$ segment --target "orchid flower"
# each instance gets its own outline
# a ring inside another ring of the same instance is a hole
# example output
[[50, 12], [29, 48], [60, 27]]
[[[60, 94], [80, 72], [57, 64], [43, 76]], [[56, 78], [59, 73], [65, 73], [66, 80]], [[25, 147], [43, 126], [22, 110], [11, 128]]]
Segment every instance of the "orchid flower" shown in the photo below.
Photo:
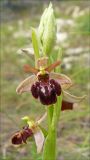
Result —
[[23, 117], [22, 120], [24, 120], [26, 124], [22, 129], [13, 134], [11, 139], [12, 143], [12, 144], [17, 145], [24, 144], [22, 143], [27, 143], [28, 138], [33, 137], [34, 137], [37, 149], [37, 153], [40, 153], [42, 150], [44, 142], [44, 135], [41, 129], [40, 128], [40, 124], [46, 117], [46, 113], [37, 121], [36, 122], [32, 120], [27, 116]]
[[65, 91], [65, 89], [67, 89], [72, 86], [72, 82], [70, 78], [63, 74], [51, 72], [54, 69], [61, 63], [60, 61], [56, 61], [56, 62], [48, 66], [47, 67], [48, 62], [48, 58], [46, 57], [44, 57], [37, 60], [37, 68], [35, 68], [31, 66], [28, 65], [24, 66], [25, 71], [34, 73], [30, 76], [20, 83], [16, 90], [17, 93], [20, 94], [24, 92], [31, 92], [33, 96], [35, 99], [39, 99], [42, 104], [44, 105], [48, 105], [55, 104], [57, 101], [57, 96], [60, 96], [62, 92], [63, 96], [63, 100], [67, 102], [71, 102], [76, 103], [80, 101], [85, 97], [77, 97], [70, 94]]

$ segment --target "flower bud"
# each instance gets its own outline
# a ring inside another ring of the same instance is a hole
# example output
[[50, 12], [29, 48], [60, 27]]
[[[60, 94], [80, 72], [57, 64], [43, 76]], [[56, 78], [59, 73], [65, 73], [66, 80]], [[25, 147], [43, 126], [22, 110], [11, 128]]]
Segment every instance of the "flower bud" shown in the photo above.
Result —
[[41, 40], [44, 30], [44, 20], [47, 12], [47, 8], [46, 8], [42, 16], [41, 17], [40, 23], [38, 28], [38, 32], [40, 39]]
[[42, 16], [38, 30], [40, 43], [41, 45], [41, 47], [45, 55], [51, 54], [50, 53], [54, 45], [55, 40], [56, 36], [56, 26], [54, 14], [51, 2], [48, 8], [48, 9], [45, 10]]
[[55, 19], [54, 16], [53, 11], [52, 9], [47, 20], [47, 22], [43, 35], [42, 39], [43, 43], [43, 49], [45, 54], [50, 54], [50, 50], [51, 51], [55, 41], [56, 35]]

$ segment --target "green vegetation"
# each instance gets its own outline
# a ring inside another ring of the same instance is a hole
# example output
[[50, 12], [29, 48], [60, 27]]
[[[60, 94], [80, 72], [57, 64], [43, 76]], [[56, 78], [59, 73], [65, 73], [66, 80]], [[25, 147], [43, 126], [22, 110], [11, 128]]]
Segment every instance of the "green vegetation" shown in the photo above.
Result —
[[76, 31], [77, 32], [78, 32], [82, 34], [86, 34], [90, 35], [90, 14], [89, 10], [87, 11], [85, 12], [87, 13], [81, 13], [83, 14], [79, 16], [75, 19], [76, 25], [75, 29]]

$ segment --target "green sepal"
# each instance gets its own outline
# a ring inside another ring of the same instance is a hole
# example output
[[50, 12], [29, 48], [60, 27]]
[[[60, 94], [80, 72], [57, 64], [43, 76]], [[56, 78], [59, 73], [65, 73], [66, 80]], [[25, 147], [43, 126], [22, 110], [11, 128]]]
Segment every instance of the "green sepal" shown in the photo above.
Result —
[[40, 125], [39, 126], [40, 128], [43, 133], [45, 138], [46, 138], [48, 134], [47, 130]]

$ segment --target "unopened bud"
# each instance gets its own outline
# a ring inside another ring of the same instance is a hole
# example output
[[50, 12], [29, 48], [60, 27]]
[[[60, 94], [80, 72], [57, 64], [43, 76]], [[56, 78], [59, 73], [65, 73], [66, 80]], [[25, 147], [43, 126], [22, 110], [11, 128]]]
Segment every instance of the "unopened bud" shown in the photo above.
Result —
[[50, 53], [51, 51], [54, 45], [54, 44], [56, 37], [56, 24], [53, 10], [51, 2], [49, 6], [49, 7], [45, 9], [45, 10], [41, 18], [40, 23], [38, 30], [39, 39], [41, 47], [45, 55], [51, 54]]

